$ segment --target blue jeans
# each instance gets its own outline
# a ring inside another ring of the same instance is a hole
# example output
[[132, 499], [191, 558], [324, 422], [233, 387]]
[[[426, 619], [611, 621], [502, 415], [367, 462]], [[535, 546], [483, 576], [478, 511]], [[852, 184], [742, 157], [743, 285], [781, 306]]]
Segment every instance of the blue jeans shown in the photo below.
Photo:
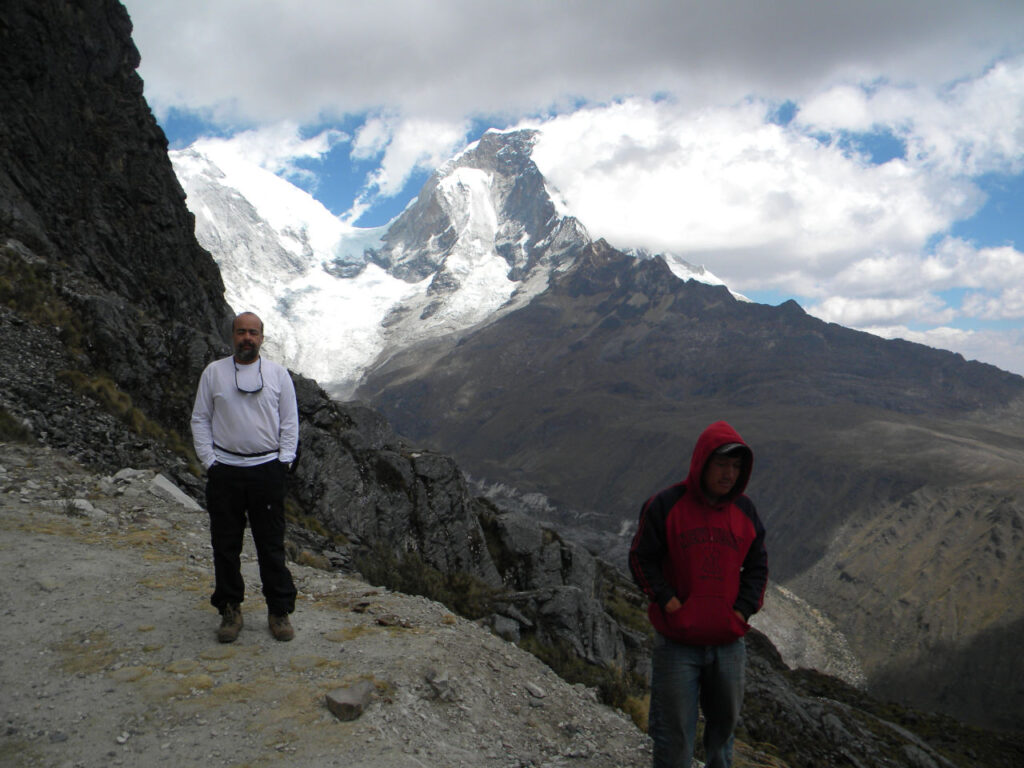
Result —
[[690, 768], [694, 752], [699, 707], [705, 714], [704, 744], [706, 768], [731, 768], [735, 727], [738, 723], [743, 697], [746, 653], [744, 640], [721, 646], [691, 646], [671, 641], [656, 633], [653, 647], [649, 732], [654, 742], [653, 768]]

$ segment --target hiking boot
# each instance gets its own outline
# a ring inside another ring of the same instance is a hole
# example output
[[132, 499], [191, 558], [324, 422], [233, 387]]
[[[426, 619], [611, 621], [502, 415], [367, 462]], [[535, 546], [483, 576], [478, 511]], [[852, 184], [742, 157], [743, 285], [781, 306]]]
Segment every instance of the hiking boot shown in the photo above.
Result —
[[217, 638], [220, 643], [230, 643], [236, 640], [243, 626], [243, 616], [239, 605], [233, 604], [227, 604], [221, 612], [222, 621], [217, 633]]
[[270, 630], [275, 639], [279, 641], [291, 641], [294, 637], [294, 630], [290, 623], [287, 613], [282, 615], [268, 614], [268, 621]]

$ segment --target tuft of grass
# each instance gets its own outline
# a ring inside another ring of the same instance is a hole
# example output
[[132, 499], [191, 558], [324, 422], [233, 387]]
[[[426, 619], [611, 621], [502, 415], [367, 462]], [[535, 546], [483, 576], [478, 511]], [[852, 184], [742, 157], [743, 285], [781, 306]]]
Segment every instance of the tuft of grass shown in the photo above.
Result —
[[102, 629], [89, 632], [79, 632], [71, 635], [56, 643], [52, 647], [59, 655], [59, 667], [65, 674], [93, 674], [110, 666], [118, 656], [110, 637]]
[[646, 694], [646, 681], [639, 676], [617, 668], [591, 664], [578, 657], [569, 645], [563, 641], [543, 642], [532, 633], [522, 635], [519, 646], [544, 662], [561, 677], [571, 683], [579, 683], [597, 689], [601, 702], [619, 709], [631, 716], [639, 727], [646, 727], [647, 707], [643, 707], [643, 698]]
[[173, 429], [166, 429], [135, 406], [130, 395], [120, 389], [110, 377], [104, 374], [90, 375], [76, 369], [65, 369], [56, 372], [56, 378], [71, 388], [76, 393], [90, 397], [108, 412], [118, 418], [135, 433], [158, 442], [177, 454], [184, 457], [189, 464], [190, 471], [196, 476], [201, 476], [202, 473], [192, 447]]
[[632, 719], [639, 729], [646, 733], [648, 731], [650, 702], [650, 695], [646, 694], [642, 696], [632, 695], [627, 696], [621, 708], [624, 713]]
[[445, 574], [428, 564], [418, 552], [407, 552], [400, 558], [382, 545], [375, 545], [371, 550], [355, 557], [355, 567], [370, 583], [408, 594], [421, 595], [440, 602], [456, 613], [470, 619], [477, 619], [492, 613], [495, 590], [472, 575], [462, 572]]
[[325, 556], [314, 553], [306, 549], [302, 549], [298, 554], [296, 561], [299, 565], [303, 565], [324, 571], [330, 571], [331, 569], [329, 560]]
[[61, 296], [57, 287], [57, 276], [52, 266], [41, 260], [33, 262], [27, 259], [10, 246], [0, 247], [0, 302], [26, 319], [40, 326], [56, 328], [63, 344], [73, 352], [81, 351], [85, 334], [80, 315], [74, 311]]
[[34, 443], [34, 438], [30, 430], [20, 421], [5, 409], [0, 406], [0, 442]]
[[300, 504], [291, 495], [285, 498], [285, 512], [287, 521], [294, 526], [302, 528], [339, 546], [348, 546], [350, 543], [347, 537], [342, 533], [330, 530], [321, 520], [312, 515], [306, 514]]
[[77, 393], [86, 395], [95, 400], [109, 412], [130, 424], [132, 420], [132, 414], [133, 404], [130, 396], [120, 390], [112, 379], [107, 376], [100, 375], [91, 377], [82, 371], [70, 369], [57, 371], [56, 378], [67, 385]]
[[74, 488], [70, 485], [65, 483], [60, 486], [60, 496], [62, 512], [69, 517], [76, 517], [83, 516], [76, 506]]

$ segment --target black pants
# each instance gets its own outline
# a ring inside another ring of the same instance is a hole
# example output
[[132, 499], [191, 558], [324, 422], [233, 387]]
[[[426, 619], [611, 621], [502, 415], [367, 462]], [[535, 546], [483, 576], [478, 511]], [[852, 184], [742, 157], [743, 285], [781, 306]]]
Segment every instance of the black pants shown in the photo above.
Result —
[[284, 541], [285, 524], [284, 503], [286, 468], [281, 462], [275, 460], [252, 467], [244, 467], [216, 464], [209, 469], [206, 491], [207, 508], [209, 513], [215, 572], [215, 589], [210, 602], [221, 611], [227, 604], [241, 604], [244, 599], [244, 583], [241, 573], [240, 559], [247, 517], [257, 551], [262, 590], [270, 613], [278, 615], [293, 613], [297, 591], [286, 563]]

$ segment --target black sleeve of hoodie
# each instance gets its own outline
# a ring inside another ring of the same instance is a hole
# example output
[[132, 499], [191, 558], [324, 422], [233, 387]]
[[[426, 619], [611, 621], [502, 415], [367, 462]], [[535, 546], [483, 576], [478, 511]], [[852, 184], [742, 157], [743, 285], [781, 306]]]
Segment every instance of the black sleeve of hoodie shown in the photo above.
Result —
[[733, 608], [739, 611], [748, 619], [761, 608], [768, 577], [767, 552], [765, 546], [765, 530], [752, 501], [745, 496], [740, 496], [735, 502], [753, 523], [755, 530], [755, 539], [750, 546], [743, 563], [740, 578], [739, 594]]
[[675, 486], [652, 497], [645, 502], [641, 510], [637, 530], [632, 542], [629, 555], [629, 565], [634, 581], [650, 600], [663, 607], [676, 594], [664, 577], [664, 561], [667, 555], [665, 524], [668, 513], [679, 498], [683, 490], [681, 486]]

